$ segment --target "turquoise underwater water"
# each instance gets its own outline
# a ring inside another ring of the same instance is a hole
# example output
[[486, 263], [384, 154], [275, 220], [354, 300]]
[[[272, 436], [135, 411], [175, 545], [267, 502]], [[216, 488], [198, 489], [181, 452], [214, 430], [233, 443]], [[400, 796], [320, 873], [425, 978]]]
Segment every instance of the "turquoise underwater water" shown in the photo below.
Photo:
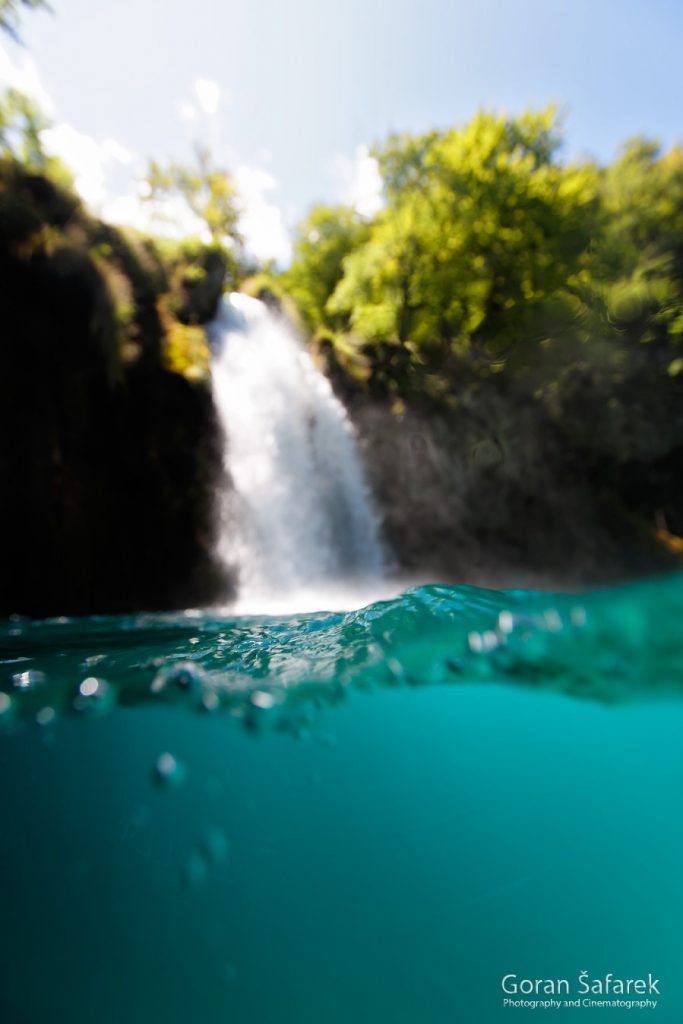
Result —
[[[208, 612], [3, 623], [0, 686], [0, 971], [0, 1023], [16, 1024], [484, 1024], [557, 1015], [680, 1022], [683, 1018], [683, 642], [683, 576], [575, 596], [432, 586], [350, 613], [231, 619]], [[505, 1007], [501, 979], [567, 979], [575, 995], [581, 971], [589, 978], [658, 978], [657, 1007]]]

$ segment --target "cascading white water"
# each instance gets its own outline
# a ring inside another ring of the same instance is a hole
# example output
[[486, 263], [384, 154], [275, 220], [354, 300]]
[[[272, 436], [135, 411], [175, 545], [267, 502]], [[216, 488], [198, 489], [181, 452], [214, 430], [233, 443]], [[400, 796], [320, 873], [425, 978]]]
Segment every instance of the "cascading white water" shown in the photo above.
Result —
[[265, 608], [297, 595], [327, 592], [346, 583], [361, 587], [382, 577], [384, 559], [377, 520], [365, 482], [351, 424], [344, 409], [284, 319], [256, 300], [235, 292], [223, 299], [217, 316], [208, 329], [213, 352], [213, 393], [226, 438], [226, 466], [230, 481], [223, 498], [220, 558], [238, 574], [239, 604], [249, 610]]

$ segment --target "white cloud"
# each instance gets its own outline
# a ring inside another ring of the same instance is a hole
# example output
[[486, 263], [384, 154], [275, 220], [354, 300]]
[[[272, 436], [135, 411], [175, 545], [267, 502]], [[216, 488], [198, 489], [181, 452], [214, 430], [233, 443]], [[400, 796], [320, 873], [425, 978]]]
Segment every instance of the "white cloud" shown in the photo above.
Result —
[[[115, 139], [109, 138], [99, 141], [87, 134], [81, 132], [63, 121], [41, 131], [41, 142], [46, 152], [61, 159], [73, 173], [76, 190], [86, 203], [98, 210], [110, 195], [114, 183], [110, 180], [121, 169], [130, 168], [134, 160], [133, 154]], [[130, 180], [132, 174], [129, 169], [124, 177]]]
[[195, 108], [190, 102], [182, 102], [178, 108], [178, 114], [181, 120], [190, 121], [194, 120], [197, 115]]
[[215, 115], [218, 111], [222, 95], [220, 87], [217, 83], [211, 80], [203, 78], [197, 78], [194, 84], [194, 93], [198, 104], [203, 113], [209, 116]]
[[[109, 222], [175, 238], [196, 235], [208, 241], [208, 232], [200, 219], [195, 216], [181, 197], [171, 197], [152, 203], [145, 201], [146, 183], [143, 178], [143, 166], [136, 155], [114, 138], [98, 139], [63, 121], [41, 131], [41, 141], [46, 152], [61, 159], [73, 173], [76, 190], [90, 208]], [[278, 185], [271, 175], [255, 167], [240, 165], [234, 175], [241, 210], [239, 226], [247, 249], [258, 260], [272, 259], [285, 264], [291, 256], [291, 245], [281, 211], [271, 198]], [[54, 116], [55, 106], [43, 85], [35, 63], [22, 52], [14, 61], [8, 51], [0, 44], [0, 86], [14, 88], [32, 97], [46, 114]], [[226, 99], [217, 83], [205, 78], [198, 78], [193, 85], [194, 102], [183, 102], [178, 109], [179, 116], [186, 121], [195, 120], [200, 113], [212, 119]]]
[[337, 180], [340, 197], [342, 201], [354, 207], [361, 216], [371, 217], [383, 207], [382, 180], [377, 160], [370, 154], [368, 146], [361, 144], [356, 147], [353, 159], [340, 155], [333, 161], [332, 172]]
[[4, 89], [12, 88], [32, 98], [37, 104], [43, 113], [51, 117], [54, 113], [55, 106], [53, 101], [43, 84], [36, 65], [32, 59], [24, 52], [18, 53], [15, 60], [10, 55], [9, 51], [0, 44], [0, 87]]
[[103, 218], [111, 224], [124, 225], [135, 228], [141, 231], [149, 230], [149, 212], [140, 194], [132, 194], [117, 196], [109, 199], [102, 209]]
[[[58, 122], [41, 131], [41, 142], [46, 152], [63, 160], [73, 173], [76, 189], [85, 201], [94, 208], [99, 208], [111, 193], [112, 188], [123, 183], [121, 179], [132, 180], [130, 168], [134, 161], [134, 155], [116, 139], [109, 138], [99, 141], [91, 136], [79, 131], [66, 122]], [[25, 52], [20, 52], [13, 58], [5, 47], [0, 44], [0, 88], [13, 88], [32, 98], [46, 116], [55, 117], [55, 104], [44, 86], [34, 61]]]
[[272, 259], [281, 264], [288, 262], [291, 256], [291, 243], [280, 208], [269, 199], [269, 194], [278, 189], [275, 177], [260, 169], [242, 165], [236, 169], [234, 176], [241, 207], [241, 213], [239, 226], [245, 241], [245, 247], [259, 260]]
[[[287, 263], [291, 255], [291, 244], [280, 209], [268, 196], [277, 188], [275, 178], [258, 168], [240, 165], [234, 175], [240, 209], [239, 228], [249, 253], [259, 260], [272, 259], [281, 264]], [[141, 231], [151, 232], [166, 237], [178, 239], [192, 235], [208, 242], [210, 237], [202, 221], [195, 216], [181, 197], [171, 197], [151, 203], [145, 201], [145, 181], [139, 181], [135, 189], [125, 195], [111, 196], [101, 207], [100, 212], [104, 219], [112, 223], [134, 227]]]
[[111, 197], [101, 209], [103, 219], [109, 223], [136, 228], [140, 231], [175, 239], [181, 239], [188, 236], [197, 236], [206, 242], [210, 241], [209, 233], [201, 220], [195, 216], [181, 197], [170, 197], [151, 203], [144, 201], [144, 182], [140, 182], [136, 190], [128, 194]]
[[134, 154], [114, 138], [106, 138], [100, 145], [101, 150], [105, 160], [113, 160], [125, 166], [130, 166], [134, 161]]

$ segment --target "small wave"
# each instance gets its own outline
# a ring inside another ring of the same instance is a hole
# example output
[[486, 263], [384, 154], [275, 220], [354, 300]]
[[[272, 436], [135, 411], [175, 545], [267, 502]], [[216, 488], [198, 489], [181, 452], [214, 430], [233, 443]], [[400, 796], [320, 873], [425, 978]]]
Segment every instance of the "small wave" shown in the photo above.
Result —
[[197, 610], [184, 613], [5, 622], [0, 628], [4, 653], [0, 683], [0, 721], [14, 724], [26, 719], [52, 720], [62, 714], [99, 715], [119, 706], [171, 701], [202, 712], [226, 711], [253, 728], [266, 721], [290, 728], [304, 709], [341, 700], [351, 688], [498, 683], [549, 690], [609, 704], [683, 695], [683, 650], [679, 639], [683, 609], [683, 574], [661, 579], [577, 595], [524, 591], [491, 591], [465, 586], [423, 585], [353, 611], [271, 616], [237, 616]]

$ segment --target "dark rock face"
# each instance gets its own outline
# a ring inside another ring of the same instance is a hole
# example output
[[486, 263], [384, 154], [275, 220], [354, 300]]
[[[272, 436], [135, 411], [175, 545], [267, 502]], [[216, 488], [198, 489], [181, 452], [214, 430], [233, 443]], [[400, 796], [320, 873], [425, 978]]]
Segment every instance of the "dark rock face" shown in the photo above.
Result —
[[228, 268], [226, 257], [219, 249], [205, 248], [195, 254], [191, 254], [192, 262], [189, 267], [177, 267], [172, 286], [173, 291], [172, 302], [174, 311], [181, 322], [188, 325], [205, 324], [214, 318], [219, 302], [224, 290]]
[[577, 451], [567, 446], [552, 423], [541, 420], [539, 409], [490, 392], [485, 404], [463, 402], [459, 410], [446, 412], [413, 408], [396, 417], [387, 402], [356, 395], [348, 405], [360, 437], [368, 476], [384, 525], [385, 535], [403, 572], [415, 578], [462, 582], [482, 586], [580, 586], [618, 580], [680, 566], [680, 559], [658, 542], [653, 529], [646, 529], [647, 509], [637, 508], [637, 495], [655, 497], [644, 485], [652, 476], [651, 467], [641, 467], [640, 484], [630, 496]]
[[[165, 369], [161, 357], [164, 328], [158, 311], [161, 278], [116, 231], [88, 219], [75, 202], [41, 178], [30, 176], [13, 165], [0, 166], [0, 467], [3, 484], [0, 496], [1, 614], [56, 615], [167, 609], [208, 603], [226, 592], [227, 580], [212, 556], [215, 526], [214, 487], [222, 471], [222, 444], [209, 390]], [[107, 273], [109, 268], [125, 285], [132, 309], [127, 315], [125, 341]]]

